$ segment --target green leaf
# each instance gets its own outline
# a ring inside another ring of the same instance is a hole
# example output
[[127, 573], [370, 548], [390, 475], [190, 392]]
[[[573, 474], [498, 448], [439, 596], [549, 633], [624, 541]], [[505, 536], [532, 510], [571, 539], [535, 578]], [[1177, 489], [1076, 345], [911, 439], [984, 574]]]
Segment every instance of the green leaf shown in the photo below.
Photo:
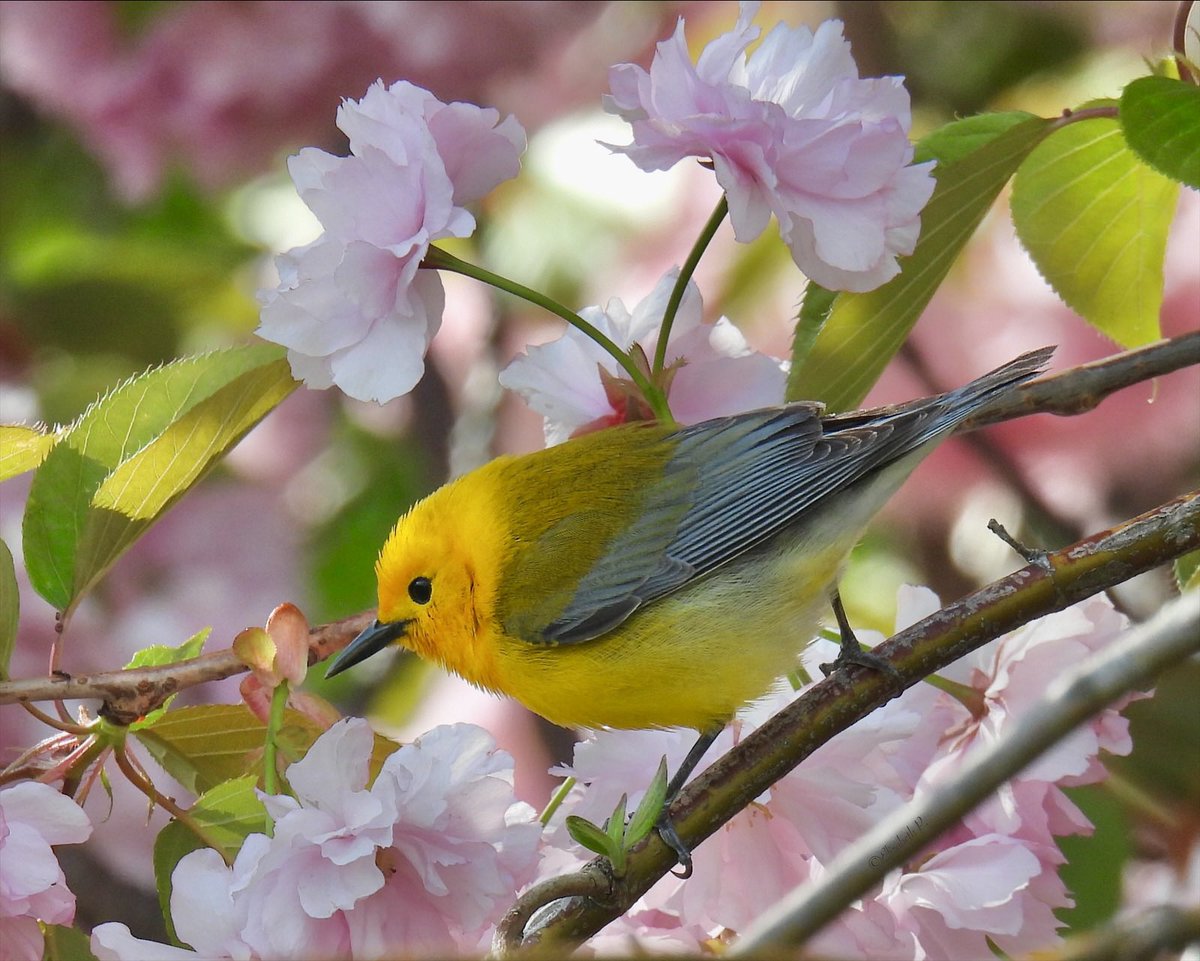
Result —
[[607, 858], [615, 864], [622, 857], [622, 853], [611, 837], [601, 828], [581, 817], [574, 815], [568, 815], [565, 820], [565, 825], [571, 837], [583, 847]]
[[[189, 812], [228, 861], [233, 861], [247, 836], [254, 833], [264, 833], [267, 821], [266, 809], [255, 793], [256, 780], [252, 775], [220, 783], [199, 797]], [[184, 856], [206, 845], [189, 827], [178, 821], [171, 821], [157, 836], [154, 847], [153, 861], [160, 906], [167, 922], [169, 935], [175, 944], [180, 944], [170, 914], [170, 904], [173, 870]]]
[[[285, 364], [274, 345], [252, 345], [181, 360], [136, 377], [92, 405], [62, 436], [35, 474], [26, 508], [23, 528], [26, 564], [34, 588], [57, 609], [67, 611], [130, 543], [243, 433], [291, 388], [284, 388]], [[92, 499], [104, 488], [105, 506], [95, 507]], [[157, 469], [164, 474], [160, 480], [147, 477], [145, 471]], [[264, 391], [262, 399], [249, 397], [255, 388]]]
[[1177, 558], [1174, 564], [1176, 583], [1180, 593], [1195, 589], [1200, 589], [1200, 550], [1189, 553]]
[[654, 828], [662, 811], [666, 799], [667, 783], [667, 763], [664, 755], [652, 781], [633, 815], [625, 835], [626, 847], [633, 847], [649, 834]]
[[9, 680], [9, 666], [15, 643], [19, 620], [19, 594], [13, 557], [6, 543], [0, 539], [0, 680]]
[[[150, 728], [135, 731], [137, 738], [161, 767], [190, 791], [199, 794], [223, 782], [248, 774], [261, 776], [266, 727], [245, 705], [203, 705], [179, 708], [170, 712]], [[278, 738], [280, 758], [288, 764], [302, 758], [323, 730], [317, 722], [295, 710], [287, 710]], [[372, 781], [387, 757], [400, 747], [397, 743], [376, 734], [369, 768]]]
[[[199, 656], [206, 640], [211, 632], [211, 628], [204, 628], [179, 646], [174, 648], [164, 645], [154, 645], [135, 652], [125, 669], [168, 665]], [[158, 722], [166, 712], [176, 695], [172, 694], [165, 700], [161, 706], [129, 725], [129, 730], [135, 732], [151, 726]]]
[[47, 455], [58, 439], [58, 434], [22, 425], [0, 425], [0, 482], [38, 467]]
[[1005, 113], [987, 121], [960, 121], [922, 141], [922, 155], [946, 158], [935, 171], [937, 187], [921, 215], [922, 232], [914, 253], [903, 262], [901, 274], [873, 292], [838, 294], [828, 318], [801, 364], [793, 367], [789, 379], [788, 398], [821, 400], [834, 412], [857, 407], [904, 340], [961, 251], [1012, 174], [1047, 133], [1050, 121]]
[[42, 961], [97, 961], [90, 949], [90, 937], [78, 928], [49, 924], [41, 924], [44, 937]]
[[1011, 204], [1016, 233], [1046, 280], [1066, 303], [1100, 331], [1127, 348], [1160, 338], [1159, 317], [1163, 291], [1163, 262], [1168, 231], [1174, 212], [1178, 185], [1140, 162], [1126, 144], [1118, 120], [1100, 117], [1061, 126], [1032, 152], [1015, 177]]
[[1165, 77], [1147, 76], [1135, 80], [1126, 86], [1121, 96], [1119, 114], [1126, 141], [1144, 162], [1166, 176], [1200, 190], [1200, 89], [1192, 84]]

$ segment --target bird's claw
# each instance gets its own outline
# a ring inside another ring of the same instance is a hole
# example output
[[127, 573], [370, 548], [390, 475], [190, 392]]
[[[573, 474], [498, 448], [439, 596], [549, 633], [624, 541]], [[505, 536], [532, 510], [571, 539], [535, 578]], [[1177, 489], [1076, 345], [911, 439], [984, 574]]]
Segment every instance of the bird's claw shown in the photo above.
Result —
[[678, 878], [685, 879], [691, 876], [693, 869], [691, 853], [687, 846], [679, 835], [665, 808], [656, 823], [656, 829], [663, 842], [674, 852], [678, 866], [683, 870], [679, 871], [672, 870], [672, 874]]

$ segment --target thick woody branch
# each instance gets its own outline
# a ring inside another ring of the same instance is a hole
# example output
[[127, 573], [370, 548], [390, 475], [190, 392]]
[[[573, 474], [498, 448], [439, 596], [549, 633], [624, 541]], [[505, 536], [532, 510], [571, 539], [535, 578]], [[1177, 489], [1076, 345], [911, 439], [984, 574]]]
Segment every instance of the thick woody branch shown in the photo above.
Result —
[[[941, 610], [872, 650], [895, 666], [906, 689], [973, 650], [1037, 618], [1065, 608], [1200, 547], [1200, 494], [1200, 490], [1180, 497], [1126, 523], [1044, 557]], [[899, 693], [893, 681], [881, 672], [856, 669], [839, 672], [817, 684], [695, 779], [671, 808], [671, 817], [685, 843], [694, 848], [815, 750]], [[654, 832], [628, 858], [626, 871], [603, 904], [586, 898], [568, 898], [539, 914], [532, 930], [507, 929], [498, 932], [497, 947], [502, 954], [533, 946], [545, 951], [565, 951], [581, 943], [624, 912], [674, 865], [674, 855]], [[512, 917], [531, 917], [546, 904], [523, 904], [520, 900]], [[583, 869], [591, 874], [600, 868], [598, 859]]]

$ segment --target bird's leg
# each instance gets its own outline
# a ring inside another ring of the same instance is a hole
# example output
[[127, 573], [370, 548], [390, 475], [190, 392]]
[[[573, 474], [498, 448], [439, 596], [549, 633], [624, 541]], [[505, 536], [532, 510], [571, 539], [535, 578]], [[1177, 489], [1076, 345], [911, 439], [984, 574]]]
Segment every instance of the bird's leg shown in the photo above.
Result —
[[656, 827], [661, 839], [675, 853], [678, 865], [683, 869], [681, 873], [671, 872], [682, 878], [688, 878], [692, 872], [692, 863], [690, 850], [680, 837], [669, 817], [669, 807], [682, 790], [695, 768], [723, 729], [723, 725], [713, 727], [701, 732], [697, 740], [668, 784], [666, 794]]
[[840, 632], [840, 652], [833, 662], [820, 665], [822, 672], [827, 676], [835, 671], [853, 664], [885, 673], [901, 685], [901, 679], [899, 673], [894, 666], [883, 658], [862, 647], [850, 625], [841, 600], [839, 591], [834, 586], [830, 599]]

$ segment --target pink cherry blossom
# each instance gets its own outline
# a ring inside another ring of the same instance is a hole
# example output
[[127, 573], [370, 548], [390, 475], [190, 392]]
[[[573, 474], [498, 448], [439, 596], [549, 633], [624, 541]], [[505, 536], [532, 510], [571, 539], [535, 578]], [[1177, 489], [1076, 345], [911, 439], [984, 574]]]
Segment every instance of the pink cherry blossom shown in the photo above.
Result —
[[[688, 284], [672, 329], [666, 357], [668, 367], [674, 366], [668, 396], [672, 412], [680, 423], [694, 423], [713, 417], [782, 403], [787, 369], [780, 361], [752, 350], [738, 329], [724, 316], [712, 324], [702, 323], [703, 303], [695, 283]], [[624, 376], [615, 359], [581, 331], [571, 326], [556, 341], [531, 347], [500, 372], [500, 384], [520, 394], [533, 409], [544, 416], [547, 445], [556, 444], [578, 434], [623, 422], [627, 416], [627, 395], [612, 391], [612, 382]], [[612, 298], [604, 308], [597, 306], [582, 308], [580, 315], [625, 350], [638, 343], [648, 358], [654, 356], [661, 322], [679, 269], [673, 269], [661, 278], [652, 292], [630, 312], [619, 298]]]
[[666, 169], [689, 155], [711, 159], [717, 179], [727, 195], [735, 238], [747, 243], [762, 233], [773, 213], [796, 263], [811, 279], [831, 289], [865, 291], [880, 286], [900, 272], [896, 257], [912, 253], [920, 230], [919, 213], [933, 192], [932, 163], [912, 165], [910, 100], [900, 78], [860, 79], [839, 21], [826, 21], [815, 32], [778, 24], [748, 59], [744, 51], [760, 34], [751, 24], [759, 3], [743, 2], [736, 27], [707, 45], [694, 65], [690, 59], [681, 18], [672, 37], [658, 44], [649, 72], [633, 64], [620, 64], [610, 71], [611, 94], [605, 106], [632, 124], [633, 143], [611, 148], [626, 154], [645, 171]]
[[70, 925], [74, 919], [75, 902], [51, 845], [83, 842], [90, 836], [92, 828], [87, 815], [75, 802], [47, 784], [22, 780], [0, 790], [0, 946], [4, 957], [19, 961], [40, 961], [44, 939], [37, 923]]
[[460, 103], [444, 105], [427, 91], [401, 81], [386, 88], [380, 80], [358, 101], [345, 101], [338, 111], [338, 125], [349, 137], [351, 156], [338, 157], [307, 147], [289, 161], [289, 170], [301, 196], [326, 229], [315, 242], [277, 257], [280, 286], [259, 294], [263, 305], [259, 335], [286, 346], [293, 373], [315, 389], [336, 385], [355, 399], [385, 402], [411, 390], [424, 371], [424, 355], [439, 325], [444, 305], [443, 287], [435, 271], [418, 269], [432, 242], [445, 238], [470, 236], [476, 223], [464, 207], [516, 173], [526, 138], [513, 117], [500, 121], [498, 112]]

